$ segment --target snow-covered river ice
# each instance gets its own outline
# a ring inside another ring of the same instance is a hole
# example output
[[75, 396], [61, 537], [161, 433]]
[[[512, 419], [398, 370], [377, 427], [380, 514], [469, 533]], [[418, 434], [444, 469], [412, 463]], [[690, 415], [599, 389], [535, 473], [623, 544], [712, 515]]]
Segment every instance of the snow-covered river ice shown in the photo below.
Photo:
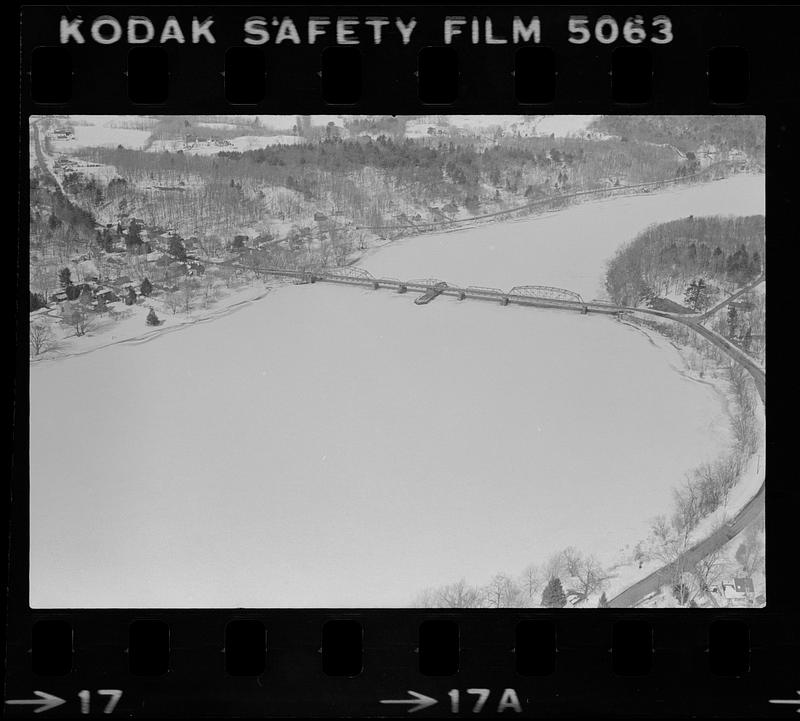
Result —
[[[669, 510], [672, 489], [689, 469], [719, 454], [730, 441], [721, 395], [710, 386], [684, 377], [678, 352], [664, 341], [654, 345], [642, 332], [606, 317], [440, 298], [426, 306], [415, 306], [413, 295], [317, 284], [283, 287], [238, 312], [142, 343], [115, 346], [31, 368], [31, 603], [33, 607], [200, 607], [403, 606], [425, 587], [459, 580], [484, 584], [498, 571], [513, 574], [569, 545], [608, 559], [645, 536], [651, 517]], [[700, 186], [587, 203], [543, 217], [400, 241], [368, 255], [361, 264], [376, 275], [443, 278], [449, 282], [508, 288], [517, 283], [568, 287], [591, 299], [598, 295], [606, 258], [650, 223], [692, 215], [764, 213], [764, 176], [740, 176]]]

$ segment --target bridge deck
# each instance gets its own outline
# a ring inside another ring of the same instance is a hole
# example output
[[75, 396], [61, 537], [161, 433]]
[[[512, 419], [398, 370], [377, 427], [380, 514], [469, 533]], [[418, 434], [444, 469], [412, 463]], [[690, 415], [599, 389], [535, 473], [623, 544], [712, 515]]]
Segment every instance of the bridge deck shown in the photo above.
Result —
[[[487, 288], [463, 287], [448, 285], [438, 294], [476, 300], [481, 300], [536, 307], [551, 308], [608, 314], [614, 315], [629, 309], [601, 303], [526, 295]], [[392, 288], [400, 291], [405, 290], [423, 293], [433, 289], [435, 283], [442, 282], [432, 278], [430, 283], [425, 281], [402, 281], [392, 278], [377, 278], [369, 276], [358, 276], [330, 275], [324, 272], [317, 272], [277, 269], [265, 269], [266, 274], [288, 277], [302, 278], [313, 282], [325, 282], [373, 288]]]

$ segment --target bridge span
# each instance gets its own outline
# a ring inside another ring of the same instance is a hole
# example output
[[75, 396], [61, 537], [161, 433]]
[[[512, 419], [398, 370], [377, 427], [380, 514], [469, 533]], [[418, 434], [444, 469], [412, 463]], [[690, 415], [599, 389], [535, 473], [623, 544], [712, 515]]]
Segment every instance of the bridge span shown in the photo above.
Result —
[[510, 304], [577, 311], [585, 314], [590, 312], [614, 315], [629, 309], [598, 301], [584, 301], [579, 294], [569, 290], [547, 286], [516, 286], [507, 292], [501, 289], [472, 286], [461, 287], [448, 284], [437, 278], [403, 280], [372, 276], [366, 269], [349, 267], [313, 271], [267, 268], [263, 271], [269, 275], [294, 278], [306, 283], [326, 282], [358, 286], [375, 289], [393, 289], [400, 293], [411, 291], [422, 293], [436, 292], [436, 294], [465, 299], [491, 301], [506, 305]]

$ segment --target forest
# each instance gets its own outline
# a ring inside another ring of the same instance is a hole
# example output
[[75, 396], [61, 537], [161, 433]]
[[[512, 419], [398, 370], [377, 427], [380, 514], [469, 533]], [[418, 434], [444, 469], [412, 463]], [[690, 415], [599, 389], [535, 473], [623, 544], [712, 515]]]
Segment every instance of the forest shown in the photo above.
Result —
[[676, 115], [668, 116], [646, 115], [603, 115], [590, 126], [602, 132], [619, 137], [623, 142], [639, 142], [672, 145], [684, 153], [695, 152], [703, 146], [713, 146], [721, 151], [740, 150], [763, 165], [765, 149], [765, 120], [763, 116], [734, 115], [718, 116]]
[[228, 236], [250, 227], [265, 231], [270, 224], [295, 223], [303, 226], [318, 211], [338, 214], [354, 225], [377, 228], [402, 224], [404, 215], [427, 221], [437, 219], [433, 214], [445, 204], [453, 214], [462, 209], [471, 215], [523, 205], [528, 201], [575, 190], [595, 189], [680, 177], [696, 167], [669, 148], [609, 140], [591, 142], [576, 138], [505, 139], [490, 144], [474, 139], [396, 139], [391, 135], [347, 140], [335, 136], [316, 142], [274, 146], [242, 152], [222, 151], [211, 157], [178, 152], [150, 152], [116, 148], [83, 148], [75, 156], [114, 169], [120, 180], [99, 193], [88, 179], [85, 188], [70, 188], [88, 209], [98, 208], [112, 215], [123, 196], [129, 209], [149, 224], [172, 227], [184, 234], [217, 233]]
[[[765, 234], [765, 219], [763, 215], [742, 217], [690, 217], [651, 226], [632, 241], [620, 248], [607, 265], [606, 288], [610, 297], [620, 305], [637, 305], [644, 301], [678, 292], [683, 295], [692, 281], [700, 277], [726, 291], [731, 291], [759, 277], [764, 270]], [[706, 303], [713, 301], [713, 291], [705, 296]], [[692, 310], [704, 310], [701, 306]]]

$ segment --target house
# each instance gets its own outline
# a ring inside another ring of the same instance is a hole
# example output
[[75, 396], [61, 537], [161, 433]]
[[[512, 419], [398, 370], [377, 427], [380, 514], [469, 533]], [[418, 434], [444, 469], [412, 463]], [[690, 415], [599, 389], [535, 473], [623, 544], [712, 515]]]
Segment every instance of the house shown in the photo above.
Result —
[[731, 581], [722, 581], [721, 586], [721, 592], [727, 603], [730, 606], [744, 607], [752, 605], [755, 593], [753, 581], [750, 577], [735, 578]]
[[103, 287], [98, 289], [95, 293], [95, 299], [102, 299], [106, 302], [114, 302], [119, 300], [119, 298], [113, 289], [107, 287]]
[[177, 261], [174, 261], [169, 263], [167, 267], [167, 271], [170, 275], [174, 276], [179, 275], [186, 275], [188, 272], [188, 268], [186, 263]]
[[66, 292], [62, 290], [63, 291], [58, 291], [50, 294], [49, 299], [53, 302], [60, 303], [66, 301], [68, 297]]

